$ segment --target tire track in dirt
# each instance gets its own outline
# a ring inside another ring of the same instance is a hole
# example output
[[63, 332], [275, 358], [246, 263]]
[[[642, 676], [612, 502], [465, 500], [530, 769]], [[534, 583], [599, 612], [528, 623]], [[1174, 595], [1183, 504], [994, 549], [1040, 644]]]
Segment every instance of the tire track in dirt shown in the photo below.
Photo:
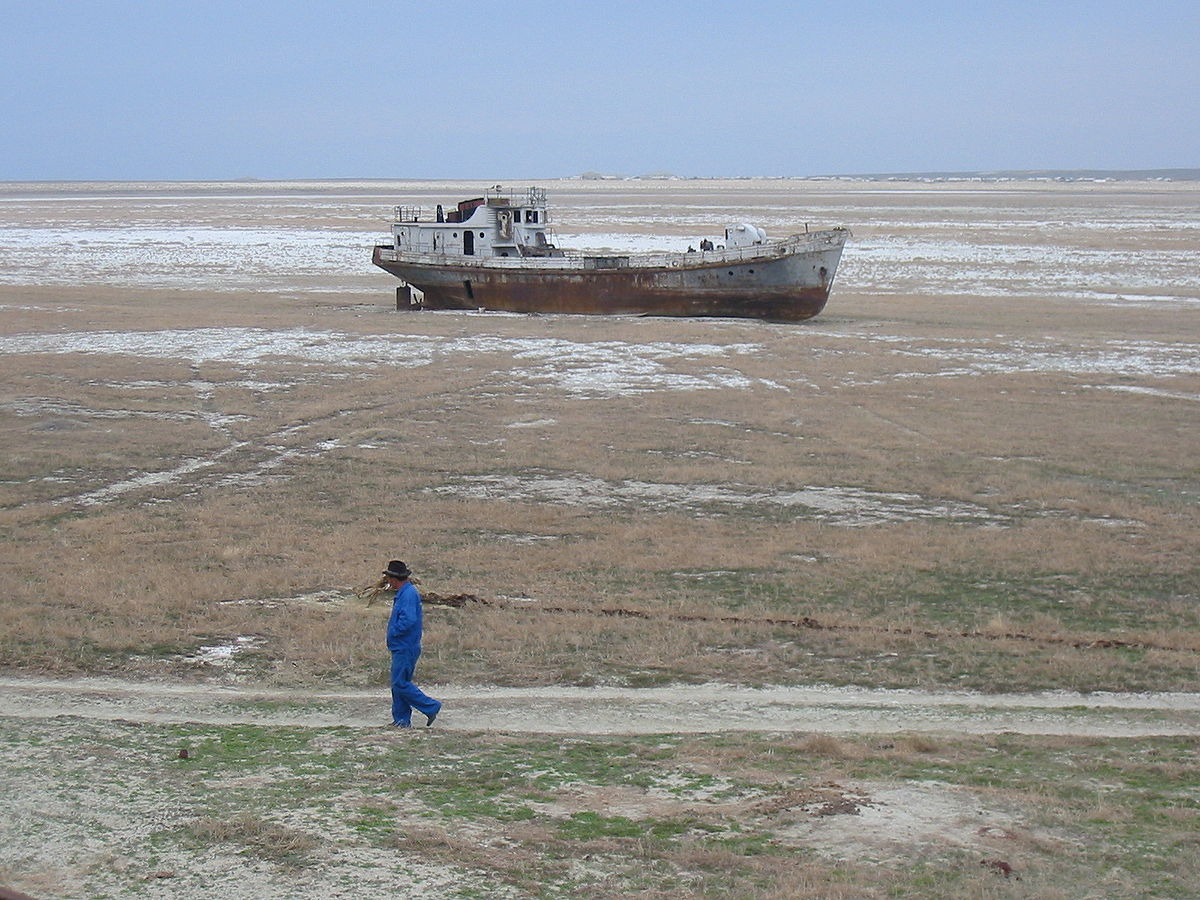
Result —
[[1019, 642], [1053, 646], [1066, 646], [1079, 650], [1098, 650], [1121, 649], [1151, 650], [1196, 655], [1200, 654], [1200, 646], [1174, 646], [1159, 642], [1141, 640], [1063, 635], [1034, 635], [1022, 632], [999, 630], [940, 630], [915, 627], [823, 622], [811, 616], [793, 617], [766, 617], [673, 613], [625, 608], [595, 608], [527, 603], [485, 598], [469, 594], [443, 595], [430, 592], [423, 596], [423, 601], [430, 605], [460, 608], [474, 604], [504, 609], [534, 611], [555, 614], [596, 614], [607, 617], [667, 621], [684, 623], [695, 622], [782, 627], [819, 631], [868, 633], [932, 639], [970, 639]]
[[[426, 685], [426, 690], [446, 703], [437, 726], [446, 730], [575, 735], [744, 732], [874, 734], [924, 733], [961, 734], [1011, 733], [1103, 737], [1171, 735], [1200, 736], [1200, 693], [1119, 694], [1058, 692], [996, 695], [826, 687], [745, 687], [711, 684], [638, 689], [613, 687], [543, 687], [517, 688]], [[35, 718], [75, 717], [112, 721], [313, 727], [379, 728], [388, 724], [388, 689], [316, 691], [186, 683], [136, 682], [105, 678], [46, 679], [5, 676], [0, 677], [0, 717]]]
[[[213, 426], [228, 441], [224, 447], [196, 456], [180, 458], [164, 469], [139, 473], [83, 491], [76, 491], [14, 507], [25, 516], [27, 522], [37, 522], [60, 515], [63, 508], [102, 509], [117, 501], [128, 499], [133, 505], [179, 499], [207, 487], [243, 486], [283, 470], [290, 461], [319, 457], [322, 453], [345, 448], [344, 427], [333, 427], [341, 421], [362, 414], [377, 416], [389, 407], [384, 402], [338, 409], [239, 439], [225, 426]], [[469, 387], [441, 391], [409, 400], [420, 401], [406, 408], [406, 414], [410, 419], [414, 412], [435, 415], [443, 413], [445, 399], [470, 397], [487, 379], [481, 379]], [[212, 403], [201, 397], [196, 402], [211, 416], [217, 416]], [[323, 429], [339, 436], [304, 438], [306, 432], [319, 432]], [[171, 414], [195, 418], [195, 411], [185, 409]], [[193, 384], [203, 380], [194, 371]]]

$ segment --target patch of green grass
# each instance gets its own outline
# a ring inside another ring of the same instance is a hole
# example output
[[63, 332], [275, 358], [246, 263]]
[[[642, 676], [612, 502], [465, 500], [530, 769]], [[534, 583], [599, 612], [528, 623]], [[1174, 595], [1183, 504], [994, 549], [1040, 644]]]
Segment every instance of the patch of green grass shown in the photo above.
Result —
[[176, 728], [176, 740], [189, 746], [189, 754], [197, 767], [214, 770], [227, 769], [232, 766], [241, 767], [256, 767], [283, 759], [310, 759], [308, 752], [313, 734], [300, 729], [285, 729], [246, 725], [238, 725], [206, 729]]
[[596, 812], [575, 812], [566, 820], [559, 823], [559, 831], [570, 840], [589, 841], [607, 837], [641, 837], [647, 832], [642, 824], [623, 816], [606, 816]]
[[745, 832], [738, 828], [727, 833], [712, 836], [705, 841], [712, 846], [719, 847], [739, 856], [780, 855], [791, 851], [780, 846], [769, 834], [761, 832]]
[[382, 836], [390, 835], [394, 832], [395, 810], [378, 806], [360, 806], [357, 811], [349, 815], [348, 822], [356, 832], [363, 835]]
[[489, 819], [498, 822], [512, 822], [533, 819], [536, 815], [528, 806], [510, 799], [506, 791], [499, 787], [490, 787], [468, 782], [456, 785], [443, 783], [437, 786], [423, 785], [416, 792], [422, 802], [446, 816], [474, 820]]

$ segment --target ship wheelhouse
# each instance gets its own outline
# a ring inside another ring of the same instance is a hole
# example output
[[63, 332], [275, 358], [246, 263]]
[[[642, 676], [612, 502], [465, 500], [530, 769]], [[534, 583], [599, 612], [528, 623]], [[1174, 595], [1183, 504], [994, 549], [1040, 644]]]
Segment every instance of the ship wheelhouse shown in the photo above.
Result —
[[495, 257], [541, 257], [562, 255], [551, 240], [545, 189], [531, 188], [518, 196], [497, 186], [488, 190], [485, 196], [459, 202], [456, 208], [448, 211], [439, 204], [431, 217], [419, 207], [404, 206], [396, 207], [392, 228], [395, 250], [400, 253]]

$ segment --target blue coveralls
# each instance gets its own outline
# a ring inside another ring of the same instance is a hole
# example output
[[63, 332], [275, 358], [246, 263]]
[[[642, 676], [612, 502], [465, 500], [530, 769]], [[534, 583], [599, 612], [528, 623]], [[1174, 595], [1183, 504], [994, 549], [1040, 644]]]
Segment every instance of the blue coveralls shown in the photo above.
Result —
[[396, 593], [387, 628], [387, 646], [391, 653], [392, 720], [395, 725], [410, 726], [412, 709], [415, 708], [432, 719], [441, 708], [442, 704], [423, 693], [411, 680], [421, 651], [422, 623], [422, 600], [416, 588], [410, 581], [405, 581]]

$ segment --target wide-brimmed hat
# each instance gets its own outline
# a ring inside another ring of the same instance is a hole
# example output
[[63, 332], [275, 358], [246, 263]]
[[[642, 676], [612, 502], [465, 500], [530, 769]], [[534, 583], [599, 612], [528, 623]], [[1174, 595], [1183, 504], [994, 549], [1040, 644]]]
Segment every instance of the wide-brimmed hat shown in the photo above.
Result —
[[397, 560], [393, 560], [388, 563], [387, 568], [383, 573], [386, 576], [393, 577], [399, 579], [407, 579], [412, 573], [403, 561]]

